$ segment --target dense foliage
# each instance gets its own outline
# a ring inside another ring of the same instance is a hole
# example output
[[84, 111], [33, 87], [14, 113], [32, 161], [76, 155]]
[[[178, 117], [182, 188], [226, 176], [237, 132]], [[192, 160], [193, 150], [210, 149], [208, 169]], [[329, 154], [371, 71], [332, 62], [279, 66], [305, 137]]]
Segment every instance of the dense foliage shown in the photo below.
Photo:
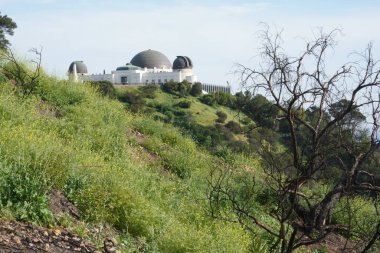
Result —
[[7, 48], [10, 44], [10, 43], [5, 36], [7, 35], [11, 35], [11, 37], [14, 33], [14, 29], [18, 28], [17, 27], [17, 24], [9, 17], [6, 15], [1, 15], [1, 11], [0, 14], [0, 50], [3, 50]]

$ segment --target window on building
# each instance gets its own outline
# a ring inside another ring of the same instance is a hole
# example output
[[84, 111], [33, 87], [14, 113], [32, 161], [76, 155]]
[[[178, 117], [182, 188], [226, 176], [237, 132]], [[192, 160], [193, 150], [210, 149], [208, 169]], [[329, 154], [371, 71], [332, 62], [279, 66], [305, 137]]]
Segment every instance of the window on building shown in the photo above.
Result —
[[146, 84], [150, 83], [149, 82], [149, 80], [146, 80]]
[[161, 84], [161, 79], [158, 79], [158, 84]]
[[127, 84], [128, 83], [128, 79], [127, 76], [122, 76], [121, 79], [121, 83], [123, 84]]
[[167, 79], [164, 79], [164, 83], [167, 83]]
[[155, 80], [153, 79], [151, 83], [154, 84], [155, 84]]

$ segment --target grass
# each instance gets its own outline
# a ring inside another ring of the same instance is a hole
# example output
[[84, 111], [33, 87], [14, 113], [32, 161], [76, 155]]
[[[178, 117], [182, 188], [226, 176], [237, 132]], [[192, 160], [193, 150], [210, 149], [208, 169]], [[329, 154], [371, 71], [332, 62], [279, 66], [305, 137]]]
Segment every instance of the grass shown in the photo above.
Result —
[[[19, 97], [12, 84], [4, 80], [0, 84], [0, 217], [5, 218], [29, 221], [48, 226], [63, 225], [84, 236], [93, 237], [88, 231], [92, 226], [101, 226], [117, 237], [124, 252], [265, 252], [274, 239], [258, 230], [253, 236], [237, 224], [211, 219], [208, 210], [207, 190], [210, 172], [227, 164], [237, 180], [255, 175], [258, 190], [254, 210], [262, 221], [272, 227], [278, 226], [274, 218], [263, 210], [272, 208], [268, 202], [269, 194], [264, 187], [266, 183], [258, 156], [235, 153], [224, 147], [218, 147], [213, 155], [204, 147], [199, 146], [193, 139], [171, 124], [156, 120], [153, 114], [133, 114], [125, 109], [125, 104], [101, 96], [88, 85], [75, 83], [42, 76], [35, 93], [27, 97]], [[206, 126], [214, 125], [217, 110], [223, 110], [227, 115], [227, 121], [234, 120], [236, 113], [226, 108], [206, 106], [193, 97], [181, 98], [157, 91], [156, 99], [147, 99], [148, 103], [165, 105], [172, 107], [184, 100], [191, 101], [191, 107], [179, 109], [191, 113], [198, 124]], [[48, 209], [49, 191], [54, 188], [61, 190], [80, 209], [82, 222], [76, 223], [64, 217], [57, 221]], [[356, 207], [366, 207], [364, 213], [370, 214], [374, 212], [363, 199], [356, 199]], [[371, 225], [362, 221], [359, 211], [355, 219], [366, 227]], [[347, 220], [337, 212], [336, 219]], [[96, 242], [100, 244], [102, 239], [96, 238]], [[257, 200], [262, 197], [262, 206]], [[244, 138], [236, 134], [236, 138]], [[236, 184], [237, 190], [241, 185]]]
[[[18, 97], [10, 82], [0, 83], [0, 172], [2, 176], [0, 182], [0, 191], [1, 199], [0, 212], [4, 217], [35, 222], [44, 225], [52, 225], [57, 224], [47, 207], [49, 191], [53, 188], [60, 189], [80, 210], [85, 223], [107, 224], [117, 230], [119, 240], [131, 242], [122, 246], [125, 252], [141, 251], [134, 242], [140, 241], [146, 251], [157, 252], [247, 252], [251, 244], [251, 237], [238, 225], [212, 220], [207, 213], [207, 201], [205, 197], [207, 186], [206, 178], [213, 165], [216, 158], [197, 146], [191, 138], [183, 135], [173, 126], [156, 121], [146, 115], [135, 115], [125, 111], [123, 104], [100, 96], [91, 87], [43, 76], [35, 94], [25, 98]], [[140, 144], [136, 142], [135, 129], [144, 134], [143, 147], [156, 155], [156, 160], [150, 160], [149, 156], [140, 156]]]
[[204, 104], [199, 101], [196, 97], [189, 96], [185, 98], [177, 97], [173, 95], [166, 93], [160, 90], [157, 90], [155, 99], [147, 99], [148, 104], [152, 102], [173, 107], [181, 101], [185, 101], [186, 100], [191, 102], [191, 106], [187, 109], [182, 109], [185, 111], [191, 113], [195, 121], [199, 124], [205, 126], [211, 126], [215, 124], [215, 120], [217, 119], [216, 112], [220, 110], [224, 111], [227, 115], [226, 122], [233, 120], [238, 121], [238, 115], [233, 111], [229, 108], [221, 106], [216, 107], [212, 107]]

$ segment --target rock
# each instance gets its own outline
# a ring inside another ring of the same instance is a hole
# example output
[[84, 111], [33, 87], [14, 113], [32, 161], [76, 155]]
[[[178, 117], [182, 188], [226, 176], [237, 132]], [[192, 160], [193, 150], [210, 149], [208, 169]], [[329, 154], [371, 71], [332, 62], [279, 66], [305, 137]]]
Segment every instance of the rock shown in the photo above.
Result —
[[57, 236], [59, 236], [61, 233], [62, 232], [58, 229], [56, 229], [52, 232]]
[[104, 248], [105, 252], [110, 253], [115, 253], [117, 250], [117, 240], [114, 238], [107, 237], [106, 239], [105, 237], [104, 244]]
[[112, 247], [110, 248], [105, 248], [105, 251], [108, 253], [116, 253], [117, 249], [116, 247]]
[[23, 236], [23, 234], [18, 231], [16, 231], [16, 236], [20, 237], [21, 239]]
[[22, 244], [21, 239], [20, 237], [16, 236], [15, 237], [14, 235], [13, 240], [17, 245], [21, 245]]
[[80, 242], [81, 240], [81, 238], [75, 236], [71, 239], [76, 242]]
[[[5, 249], [7, 249], [3, 252], [23, 252], [27, 253], [40, 252], [63, 253], [70, 253], [81, 252], [85, 253], [94, 252], [101, 252], [92, 244], [83, 238], [73, 234], [62, 228], [47, 228], [32, 226], [16, 221], [0, 221], [0, 253]], [[106, 243], [108, 251], [103, 251], [108, 253], [110, 252], [114, 253], [118, 252], [116, 246], [117, 242], [115, 239], [109, 238]]]

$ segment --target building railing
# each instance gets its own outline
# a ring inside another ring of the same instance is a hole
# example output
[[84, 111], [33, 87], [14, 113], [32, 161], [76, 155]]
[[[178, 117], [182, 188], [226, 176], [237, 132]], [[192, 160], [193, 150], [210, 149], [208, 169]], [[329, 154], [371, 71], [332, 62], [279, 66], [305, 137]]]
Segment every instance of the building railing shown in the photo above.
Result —
[[231, 93], [231, 87], [226, 85], [220, 85], [210, 84], [202, 83], [202, 90], [206, 91], [208, 93], [222, 92], [225, 93]]

